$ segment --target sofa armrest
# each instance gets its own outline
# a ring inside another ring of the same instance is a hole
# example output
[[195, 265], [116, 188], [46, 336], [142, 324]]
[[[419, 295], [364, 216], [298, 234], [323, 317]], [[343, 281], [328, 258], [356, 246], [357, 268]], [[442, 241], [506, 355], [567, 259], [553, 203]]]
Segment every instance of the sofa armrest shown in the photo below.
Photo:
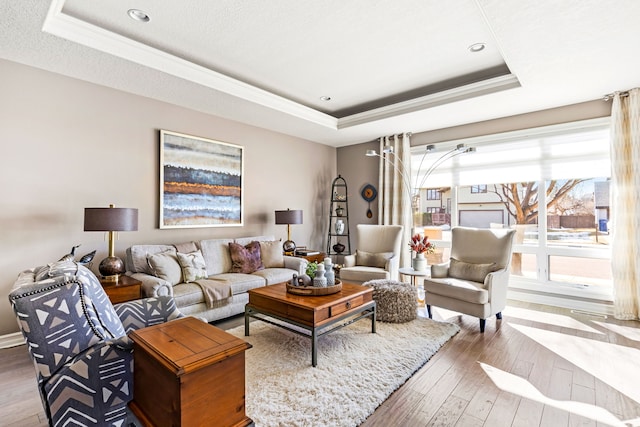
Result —
[[305, 274], [308, 261], [304, 258], [284, 255], [284, 264], [285, 268], [288, 268], [296, 271], [299, 276]]
[[354, 267], [356, 264], [356, 256], [354, 255], [345, 255], [343, 261], [344, 263], [344, 267]]
[[173, 288], [169, 282], [160, 278], [144, 273], [132, 273], [130, 276], [142, 282], [142, 286], [143, 292], [145, 297], [173, 296]]
[[173, 297], [169, 296], [163, 296], [155, 298], [146, 298], [113, 305], [115, 310], [122, 323], [126, 333], [139, 329], [157, 324], [161, 324], [174, 319], [185, 317], [177, 308]]
[[444, 278], [448, 277], [449, 273], [449, 262], [446, 263], [436, 264], [431, 265], [431, 277], [434, 278]]

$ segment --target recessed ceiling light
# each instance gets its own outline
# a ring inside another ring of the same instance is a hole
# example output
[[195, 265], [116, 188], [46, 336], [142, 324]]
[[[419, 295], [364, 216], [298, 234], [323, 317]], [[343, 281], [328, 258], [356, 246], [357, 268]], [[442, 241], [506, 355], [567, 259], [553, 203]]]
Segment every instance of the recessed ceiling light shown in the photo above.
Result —
[[482, 43], [475, 43], [468, 47], [468, 50], [473, 53], [479, 52], [485, 49], [486, 45], [487, 44], [480, 42]]
[[321, 95], [320, 100], [327, 102], [331, 100], [331, 97], [329, 96], [322, 96]]
[[133, 19], [137, 21], [144, 22], [149, 22], [150, 18], [148, 14], [140, 10], [136, 9], [131, 9], [126, 13]]

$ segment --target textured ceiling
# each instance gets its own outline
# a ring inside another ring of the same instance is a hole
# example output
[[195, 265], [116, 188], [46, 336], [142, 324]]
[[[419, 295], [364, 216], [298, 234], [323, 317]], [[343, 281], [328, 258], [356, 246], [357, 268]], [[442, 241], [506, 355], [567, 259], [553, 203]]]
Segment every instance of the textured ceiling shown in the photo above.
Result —
[[[0, 0], [0, 57], [325, 144], [339, 146], [362, 142], [383, 135], [404, 131], [419, 132], [561, 106], [596, 99], [609, 92], [640, 86], [640, 59], [632, 54], [640, 37], [640, 2], [633, 0], [578, 0], [523, 2], [495, 0], [458, 0], [447, 2], [432, 0], [328, 0], [321, 2], [286, 0], [259, 2], [252, 0], [191, 0], [186, 7], [183, 1], [155, 0], [89, 2], [82, 0]], [[152, 19], [147, 23], [132, 21], [125, 12], [133, 7], [146, 11]], [[467, 47], [476, 42], [486, 42], [486, 50], [471, 54]]]

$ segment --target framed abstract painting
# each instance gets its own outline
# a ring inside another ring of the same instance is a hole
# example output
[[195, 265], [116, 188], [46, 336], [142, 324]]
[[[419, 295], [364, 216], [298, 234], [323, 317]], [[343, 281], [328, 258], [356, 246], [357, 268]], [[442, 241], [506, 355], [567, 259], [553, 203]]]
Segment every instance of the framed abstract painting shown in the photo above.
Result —
[[184, 228], [230, 226], [243, 226], [243, 180], [244, 150], [242, 146], [168, 131], [160, 130], [160, 228]]

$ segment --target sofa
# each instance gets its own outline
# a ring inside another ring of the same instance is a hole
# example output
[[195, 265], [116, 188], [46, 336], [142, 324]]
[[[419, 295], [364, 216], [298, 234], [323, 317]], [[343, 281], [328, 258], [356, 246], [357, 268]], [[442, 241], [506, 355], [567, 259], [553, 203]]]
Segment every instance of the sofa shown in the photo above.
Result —
[[290, 280], [294, 274], [300, 275], [304, 274], [308, 261], [304, 258], [282, 255], [282, 242], [271, 236], [255, 236], [242, 238], [210, 239], [174, 244], [134, 245], [126, 249], [126, 262], [127, 274], [141, 281], [145, 297], [155, 297], [165, 295], [173, 296], [176, 304], [181, 313], [202, 318], [210, 322], [242, 313], [247, 302], [249, 290]]

